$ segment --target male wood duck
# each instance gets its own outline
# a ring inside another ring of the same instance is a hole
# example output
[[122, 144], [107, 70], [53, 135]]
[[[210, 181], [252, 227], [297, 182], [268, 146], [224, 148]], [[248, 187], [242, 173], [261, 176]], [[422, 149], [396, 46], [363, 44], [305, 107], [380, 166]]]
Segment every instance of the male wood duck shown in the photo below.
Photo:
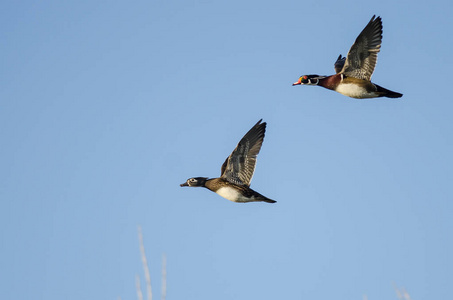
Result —
[[366, 98], [386, 97], [393, 98], [398, 98], [403, 97], [401, 93], [391, 91], [371, 82], [371, 77], [374, 71], [377, 60], [377, 55], [381, 47], [383, 27], [381, 17], [377, 17], [373, 16], [368, 24], [359, 35], [350, 49], [346, 57], [339, 56], [334, 65], [336, 74], [331, 76], [303, 75], [299, 79], [294, 85], [317, 85], [337, 92], [349, 97], [361, 99]]
[[225, 161], [221, 168], [221, 176], [218, 178], [209, 179], [205, 177], [196, 177], [188, 179], [186, 182], [180, 185], [182, 187], [186, 186], [193, 187], [204, 187], [231, 201], [243, 203], [248, 202], [260, 202], [275, 203], [276, 201], [268, 198], [251, 189], [249, 186], [254, 173], [257, 157], [262, 145], [265, 133], [266, 123], [259, 120], [245, 135], [240, 141], [234, 150]]

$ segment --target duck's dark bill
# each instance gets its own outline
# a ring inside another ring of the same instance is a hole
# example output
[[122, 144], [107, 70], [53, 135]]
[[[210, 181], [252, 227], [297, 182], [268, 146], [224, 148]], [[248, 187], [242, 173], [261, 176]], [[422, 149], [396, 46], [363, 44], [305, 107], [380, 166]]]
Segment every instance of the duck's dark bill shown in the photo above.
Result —
[[186, 182], [182, 184], [180, 184], [181, 187], [186, 186], [188, 186], [188, 183]]

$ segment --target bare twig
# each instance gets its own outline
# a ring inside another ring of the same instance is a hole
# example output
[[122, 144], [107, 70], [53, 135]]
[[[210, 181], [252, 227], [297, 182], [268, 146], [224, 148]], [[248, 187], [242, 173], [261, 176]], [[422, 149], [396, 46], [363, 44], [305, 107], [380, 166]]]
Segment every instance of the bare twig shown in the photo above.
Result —
[[140, 248], [141, 255], [143, 267], [144, 269], [146, 283], [147, 293], [147, 298], [148, 300], [152, 300], [152, 292], [151, 285], [150, 274], [147, 262], [143, 241], [143, 237], [142, 233], [141, 226], [138, 226], [138, 232]]
[[400, 288], [397, 287], [396, 284], [393, 284], [395, 291], [397, 295], [398, 299], [403, 300], [411, 300], [411, 298], [409, 294], [405, 289], [404, 287]]
[[140, 278], [138, 274], [136, 276], [136, 288], [137, 296], [138, 300], [143, 300], [143, 294], [141, 288], [140, 282]]

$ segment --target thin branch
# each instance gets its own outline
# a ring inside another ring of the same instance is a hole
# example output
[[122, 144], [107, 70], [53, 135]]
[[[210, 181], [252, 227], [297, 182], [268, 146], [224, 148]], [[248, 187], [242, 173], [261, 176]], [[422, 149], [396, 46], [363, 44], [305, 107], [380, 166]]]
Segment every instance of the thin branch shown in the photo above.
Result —
[[166, 279], [167, 275], [166, 266], [166, 257], [165, 252], [162, 256], [162, 278], [161, 295], [161, 300], [165, 300], [166, 298]]
[[138, 274], [136, 276], [136, 288], [137, 296], [138, 300], [143, 300], [143, 294], [141, 288], [140, 282], [140, 278]]
[[138, 226], [138, 232], [140, 248], [141, 255], [143, 267], [144, 269], [146, 283], [147, 293], [147, 298], [148, 300], [152, 300], [152, 292], [151, 285], [150, 274], [147, 262], [143, 240], [142, 229], [141, 231], [141, 226]]
[[411, 300], [411, 298], [409, 294], [405, 289], [404, 287], [400, 288], [397, 287], [395, 283], [393, 283], [394, 288], [398, 298], [401, 300]]

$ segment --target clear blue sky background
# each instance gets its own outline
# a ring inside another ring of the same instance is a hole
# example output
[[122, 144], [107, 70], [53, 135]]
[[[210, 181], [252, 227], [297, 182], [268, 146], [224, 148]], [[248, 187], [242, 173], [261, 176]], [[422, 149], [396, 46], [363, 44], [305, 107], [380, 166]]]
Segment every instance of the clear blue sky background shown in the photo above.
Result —
[[[406, 287], [413, 299], [446, 299], [451, 296], [453, 272], [452, 133], [451, 63], [453, 27], [453, 1], [255, 1], [164, 1], [3, 1], [0, 11], [1, 58], [0, 63], [0, 231], [2, 243], [0, 261], [0, 299], [136, 299], [134, 276], [142, 273], [136, 227], [142, 225], [155, 296], [159, 296], [162, 252], [168, 255], [168, 299], [363, 299], [397, 299], [391, 283]], [[333, 74], [333, 64], [339, 53], [345, 54], [373, 14], [382, 16], [384, 27], [383, 42], [373, 79], [378, 85], [405, 94], [402, 99], [355, 100], [318, 87], [291, 87], [301, 74]], [[179, 188], [179, 184], [193, 176], [219, 177], [221, 165], [242, 137], [261, 117], [269, 124], [251, 187], [278, 202], [272, 205], [264, 203], [236, 204], [204, 189]]]

